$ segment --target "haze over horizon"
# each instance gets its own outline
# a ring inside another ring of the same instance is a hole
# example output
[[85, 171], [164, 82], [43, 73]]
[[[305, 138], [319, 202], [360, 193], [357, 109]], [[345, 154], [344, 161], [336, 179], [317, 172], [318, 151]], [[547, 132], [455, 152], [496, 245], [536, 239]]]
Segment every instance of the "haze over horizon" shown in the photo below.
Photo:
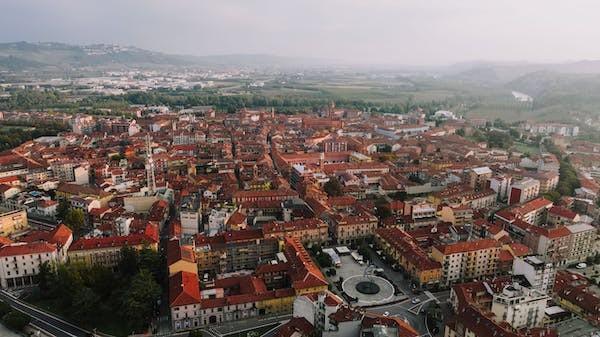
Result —
[[0, 41], [59, 42], [75, 44], [113, 43], [175, 54], [206, 55], [235, 54], [268, 54], [293, 57], [309, 57], [339, 60], [354, 64], [417, 65], [442, 65], [479, 60], [502, 62], [561, 62], [600, 59], [600, 45], [594, 43], [600, 36], [600, 26], [596, 24], [596, 14], [600, 9], [600, 3], [588, 0], [576, 1], [577, 6], [566, 2], [549, 3], [541, 0], [492, 2], [470, 0], [449, 3], [445, 1], [343, 0], [264, 1], [242, 0], [199, 2], [188, 0], [175, 1], [143, 0], [92, 0], [88, 1], [60, 0], [49, 2], [30, 0], [8, 0], [3, 2], [0, 18]]

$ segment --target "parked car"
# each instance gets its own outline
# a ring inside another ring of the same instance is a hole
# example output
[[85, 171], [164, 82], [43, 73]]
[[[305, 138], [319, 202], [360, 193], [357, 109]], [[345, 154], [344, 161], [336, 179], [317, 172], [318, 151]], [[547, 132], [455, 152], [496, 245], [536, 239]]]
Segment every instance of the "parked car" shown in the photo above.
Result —
[[411, 301], [412, 304], [417, 304], [421, 302], [422, 301], [418, 298], [413, 298]]

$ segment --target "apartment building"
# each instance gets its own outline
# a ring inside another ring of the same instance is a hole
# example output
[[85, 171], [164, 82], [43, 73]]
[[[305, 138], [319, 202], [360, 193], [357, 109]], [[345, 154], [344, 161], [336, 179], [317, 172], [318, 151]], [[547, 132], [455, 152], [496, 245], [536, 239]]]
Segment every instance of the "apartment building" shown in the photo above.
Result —
[[311, 243], [325, 243], [328, 238], [328, 226], [323, 220], [312, 218], [303, 219], [280, 223], [272, 222], [263, 225], [262, 229], [265, 239], [270, 238], [276, 238], [281, 240], [285, 237], [292, 237], [299, 238], [304, 244]]
[[137, 233], [124, 236], [99, 237], [91, 238], [80, 238], [73, 243], [68, 251], [68, 260], [72, 263], [82, 263], [88, 265], [98, 265], [110, 268], [115, 268], [118, 264], [121, 258], [121, 250], [125, 247], [130, 247], [137, 250], [141, 250], [146, 247], [156, 251], [158, 248], [158, 243], [157, 236], [152, 236], [145, 234], [139, 234]]
[[18, 288], [29, 286], [36, 284], [36, 275], [39, 273], [41, 265], [46, 262], [53, 264], [59, 262], [58, 253], [56, 245], [45, 242], [35, 242], [29, 243], [19, 242], [5, 245], [0, 248], [0, 284], [3, 289]]
[[469, 184], [471, 188], [478, 189], [482, 189], [486, 187], [488, 181], [492, 176], [492, 171], [489, 167], [486, 166], [482, 167], [478, 167], [470, 169], [467, 173], [468, 179]]
[[515, 257], [513, 261], [513, 268], [512, 266], [513, 275], [522, 275], [528, 281], [532, 288], [536, 289], [544, 293], [551, 293], [554, 286], [556, 271], [554, 263], [545, 260], [543, 257], [531, 255], [532, 256], [519, 257]]
[[548, 301], [550, 297], [540, 290], [530, 288], [515, 282], [512, 284], [506, 285], [501, 292], [493, 294], [491, 312], [502, 321], [507, 322], [512, 328], [516, 329], [541, 327], [543, 324], [543, 320]]
[[595, 252], [594, 247], [597, 234], [597, 230], [596, 227], [583, 223], [572, 225], [566, 227], [570, 233], [568, 261], [570, 263], [585, 261], [588, 256], [591, 256]]
[[530, 224], [536, 225], [540, 225], [544, 220], [545, 222], [547, 212], [553, 205], [552, 201], [546, 199], [542, 197], [540, 197], [527, 202], [521, 205], [511, 209], [511, 211], [517, 219], [520, 219]]
[[327, 217], [332, 238], [339, 244], [349, 244], [371, 236], [372, 236], [378, 225], [378, 218], [369, 212], [363, 211], [354, 214], [343, 214], [337, 213]]
[[539, 195], [540, 191], [540, 181], [530, 178], [525, 178], [521, 180], [513, 182], [510, 186], [509, 190], [508, 201], [508, 205], [519, 204], [526, 202], [535, 198]]
[[374, 240], [379, 248], [397, 264], [403, 268], [420, 287], [431, 288], [439, 285], [442, 278], [442, 266], [439, 262], [432, 260], [410, 235], [398, 228], [378, 228], [375, 232]]
[[13, 210], [0, 213], [0, 235], [5, 237], [10, 236], [16, 233], [24, 232], [30, 228], [28, 223], [27, 212], [24, 210]]
[[498, 263], [501, 248], [501, 244], [497, 241], [493, 239], [480, 239], [480, 240], [433, 246], [431, 254], [432, 259], [438, 262], [442, 265], [442, 277], [441, 282], [445, 285], [449, 285], [459, 281], [472, 279], [484, 276], [492, 276], [497, 273]]
[[199, 234], [194, 237], [196, 259], [200, 273], [223, 273], [241, 270], [254, 270], [259, 264], [275, 259], [276, 255], [279, 251], [279, 243], [277, 238], [265, 238], [261, 229], [253, 229], [251, 230], [244, 230], [223, 232], [211, 237], [204, 234]]

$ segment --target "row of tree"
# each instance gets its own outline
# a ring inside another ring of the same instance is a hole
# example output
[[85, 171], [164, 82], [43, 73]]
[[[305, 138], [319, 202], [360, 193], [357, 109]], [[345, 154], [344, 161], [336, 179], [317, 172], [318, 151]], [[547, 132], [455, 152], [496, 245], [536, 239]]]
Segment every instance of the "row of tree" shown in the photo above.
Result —
[[562, 196], [570, 196], [574, 195], [576, 189], [581, 187], [577, 172], [570, 162], [568, 156], [563, 156], [559, 148], [550, 140], [546, 139], [543, 145], [546, 147], [547, 151], [555, 155], [558, 159], [560, 164], [559, 173], [559, 181], [555, 191]]
[[19, 90], [11, 93], [9, 97], [0, 102], [0, 109], [10, 110], [29, 109], [58, 109], [62, 111], [96, 113], [106, 114], [107, 109], [111, 109], [111, 114], [123, 114], [130, 104], [147, 105], [165, 105], [173, 107], [214, 106], [220, 111], [233, 112], [245, 107], [249, 108], [272, 107], [279, 113], [294, 113], [299, 111], [316, 110], [326, 106], [333, 100], [337, 106], [348, 108], [385, 113], [407, 113], [421, 107], [426, 114], [430, 114], [440, 109], [448, 107], [451, 103], [446, 101], [428, 101], [416, 102], [410, 97], [402, 104], [395, 103], [375, 102], [358, 99], [352, 99], [342, 98], [327, 92], [307, 95], [286, 95], [268, 96], [257, 93], [230, 95], [224, 95], [213, 90], [178, 89], [176, 90], [157, 90], [149, 92], [131, 92], [118, 96], [90, 95], [80, 100], [74, 101], [58, 91]]
[[45, 124], [28, 122], [22, 121], [24, 122], [3, 122], [0, 131], [0, 151], [11, 149], [27, 141], [43, 136], [54, 136], [59, 133], [69, 130], [67, 125], [56, 123], [51, 123]]
[[120, 323], [125, 324], [127, 331], [143, 331], [157, 312], [159, 301], [161, 297], [161, 286], [164, 282], [165, 277], [163, 265], [158, 253], [149, 248], [145, 248], [139, 251], [129, 247], [124, 247], [121, 252], [121, 258], [116, 272], [108, 268], [100, 266], [89, 266], [81, 264], [67, 264], [52, 266], [46, 263], [40, 268], [39, 279], [40, 296], [42, 300], [50, 300], [57, 311], [80, 324], [93, 327], [103, 323], [102, 319], [113, 319], [124, 318]]

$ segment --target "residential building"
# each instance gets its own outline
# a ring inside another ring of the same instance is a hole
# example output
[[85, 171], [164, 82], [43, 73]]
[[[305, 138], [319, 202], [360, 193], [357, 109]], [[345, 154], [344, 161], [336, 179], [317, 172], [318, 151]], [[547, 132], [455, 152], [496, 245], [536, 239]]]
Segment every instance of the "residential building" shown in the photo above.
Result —
[[497, 272], [501, 244], [497, 241], [493, 239], [481, 239], [475, 241], [461, 242], [443, 245], [439, 245], [432, 247], [431, 258], [442, 265], [442, 284], [449, 285], [464, 280], [472, 279], [484, 276], [494, 276]]
[[531, 256], [519, 257], [514, 257], [512, 271], [513, 275], [522, 275], [529, 283], [533, 289], [536, 289], [544, 293], [551, 293], [554, 286], [556, 271], [554, 263], [546, 261], [542, 256], [529, 255]]
[[111, 268], [116, 267], [121, 259], [121, 250], [125, 247], [129, 247], [138, 250], [148, 248], [156, 251], [158, 248], [158, 236], [156, 231], [155, 235], [141, 234], [132, 234], [125, 236], [97, 237], [93, 238], [80, 238], [73, 243], [68, 251], [68, 260], [72, 263], [82, 263], [88, 265], [98, 265]]
[[509, 324], [515, 329], [542, 327], [543, 320], [548, 300], [551, 298], [543, 292], [537, 289], [531, 289], [516, 282], [505, 286], [502, 291], [493, 295], [491, 311], [495, 316]]
[[277, 238], [281, 240], [285, 237], [292, 237], [299, 238], [303, 243], [320, 244], [325, 243], [328, 238], [328, 226], [323, 220], [312, 218], [303, 219], [286, 222], [271, 222], [263, 225], [262, 230], [265, 238]]
[[402, 230], [397, 228], [378, 228], [375, 232], [375, 236], [374, 240], [380, 249], [399, 266], [403, 268], [420, 287], [431, 288], [438, 286], [442, 280], [443, 271], [441, 262], [432, 260], [428, 255], [409, 234]]
[[372, 236], [378, 225], [378, 218], [372, 214], [366, 211], [361, 211], [354, 214], [345, 214], [337, 213], [330, 215], [327, 219], [332, 237], [335, 242], [342, 244], [348, 244]]
[[509, 190], [508, 201], [509, 205], [517, 204], [521, 204], [535, 198], [539, 195], [540, 189], [540, 182], [537, 180], [529, 178], [525, 178], [521, 180], [513, 182], [510, 186]]
[[44, 263], [54, 264], [59, 262], [57, 248], [55, 244], [44, 242], [33, 242], [29, 243], [23, 242], [17, 242], [5, 245], [0, 248], [0, 284], [3, 289], [19, 288], [33, 285], [37, 283], [36, 276], [40, 270], [40, 266]]
[[30, 227], [28, 221], [27, 212], [24, 210], [14, 210], [10, 211], [5, 211], [0, 214], [0, 236], [10, 236], [14, 234], [21, 233], [29, 229]]
[[577, 224], [566, 226], [566, 227], [571, 234], [570, 237], [569, 247], [568, 262], [572, 263], [585, 261], [587, 257], [593, 255], [595, 252], [595, 244], [597, 235], [597, 231], [596, 227], [583, 223]]

